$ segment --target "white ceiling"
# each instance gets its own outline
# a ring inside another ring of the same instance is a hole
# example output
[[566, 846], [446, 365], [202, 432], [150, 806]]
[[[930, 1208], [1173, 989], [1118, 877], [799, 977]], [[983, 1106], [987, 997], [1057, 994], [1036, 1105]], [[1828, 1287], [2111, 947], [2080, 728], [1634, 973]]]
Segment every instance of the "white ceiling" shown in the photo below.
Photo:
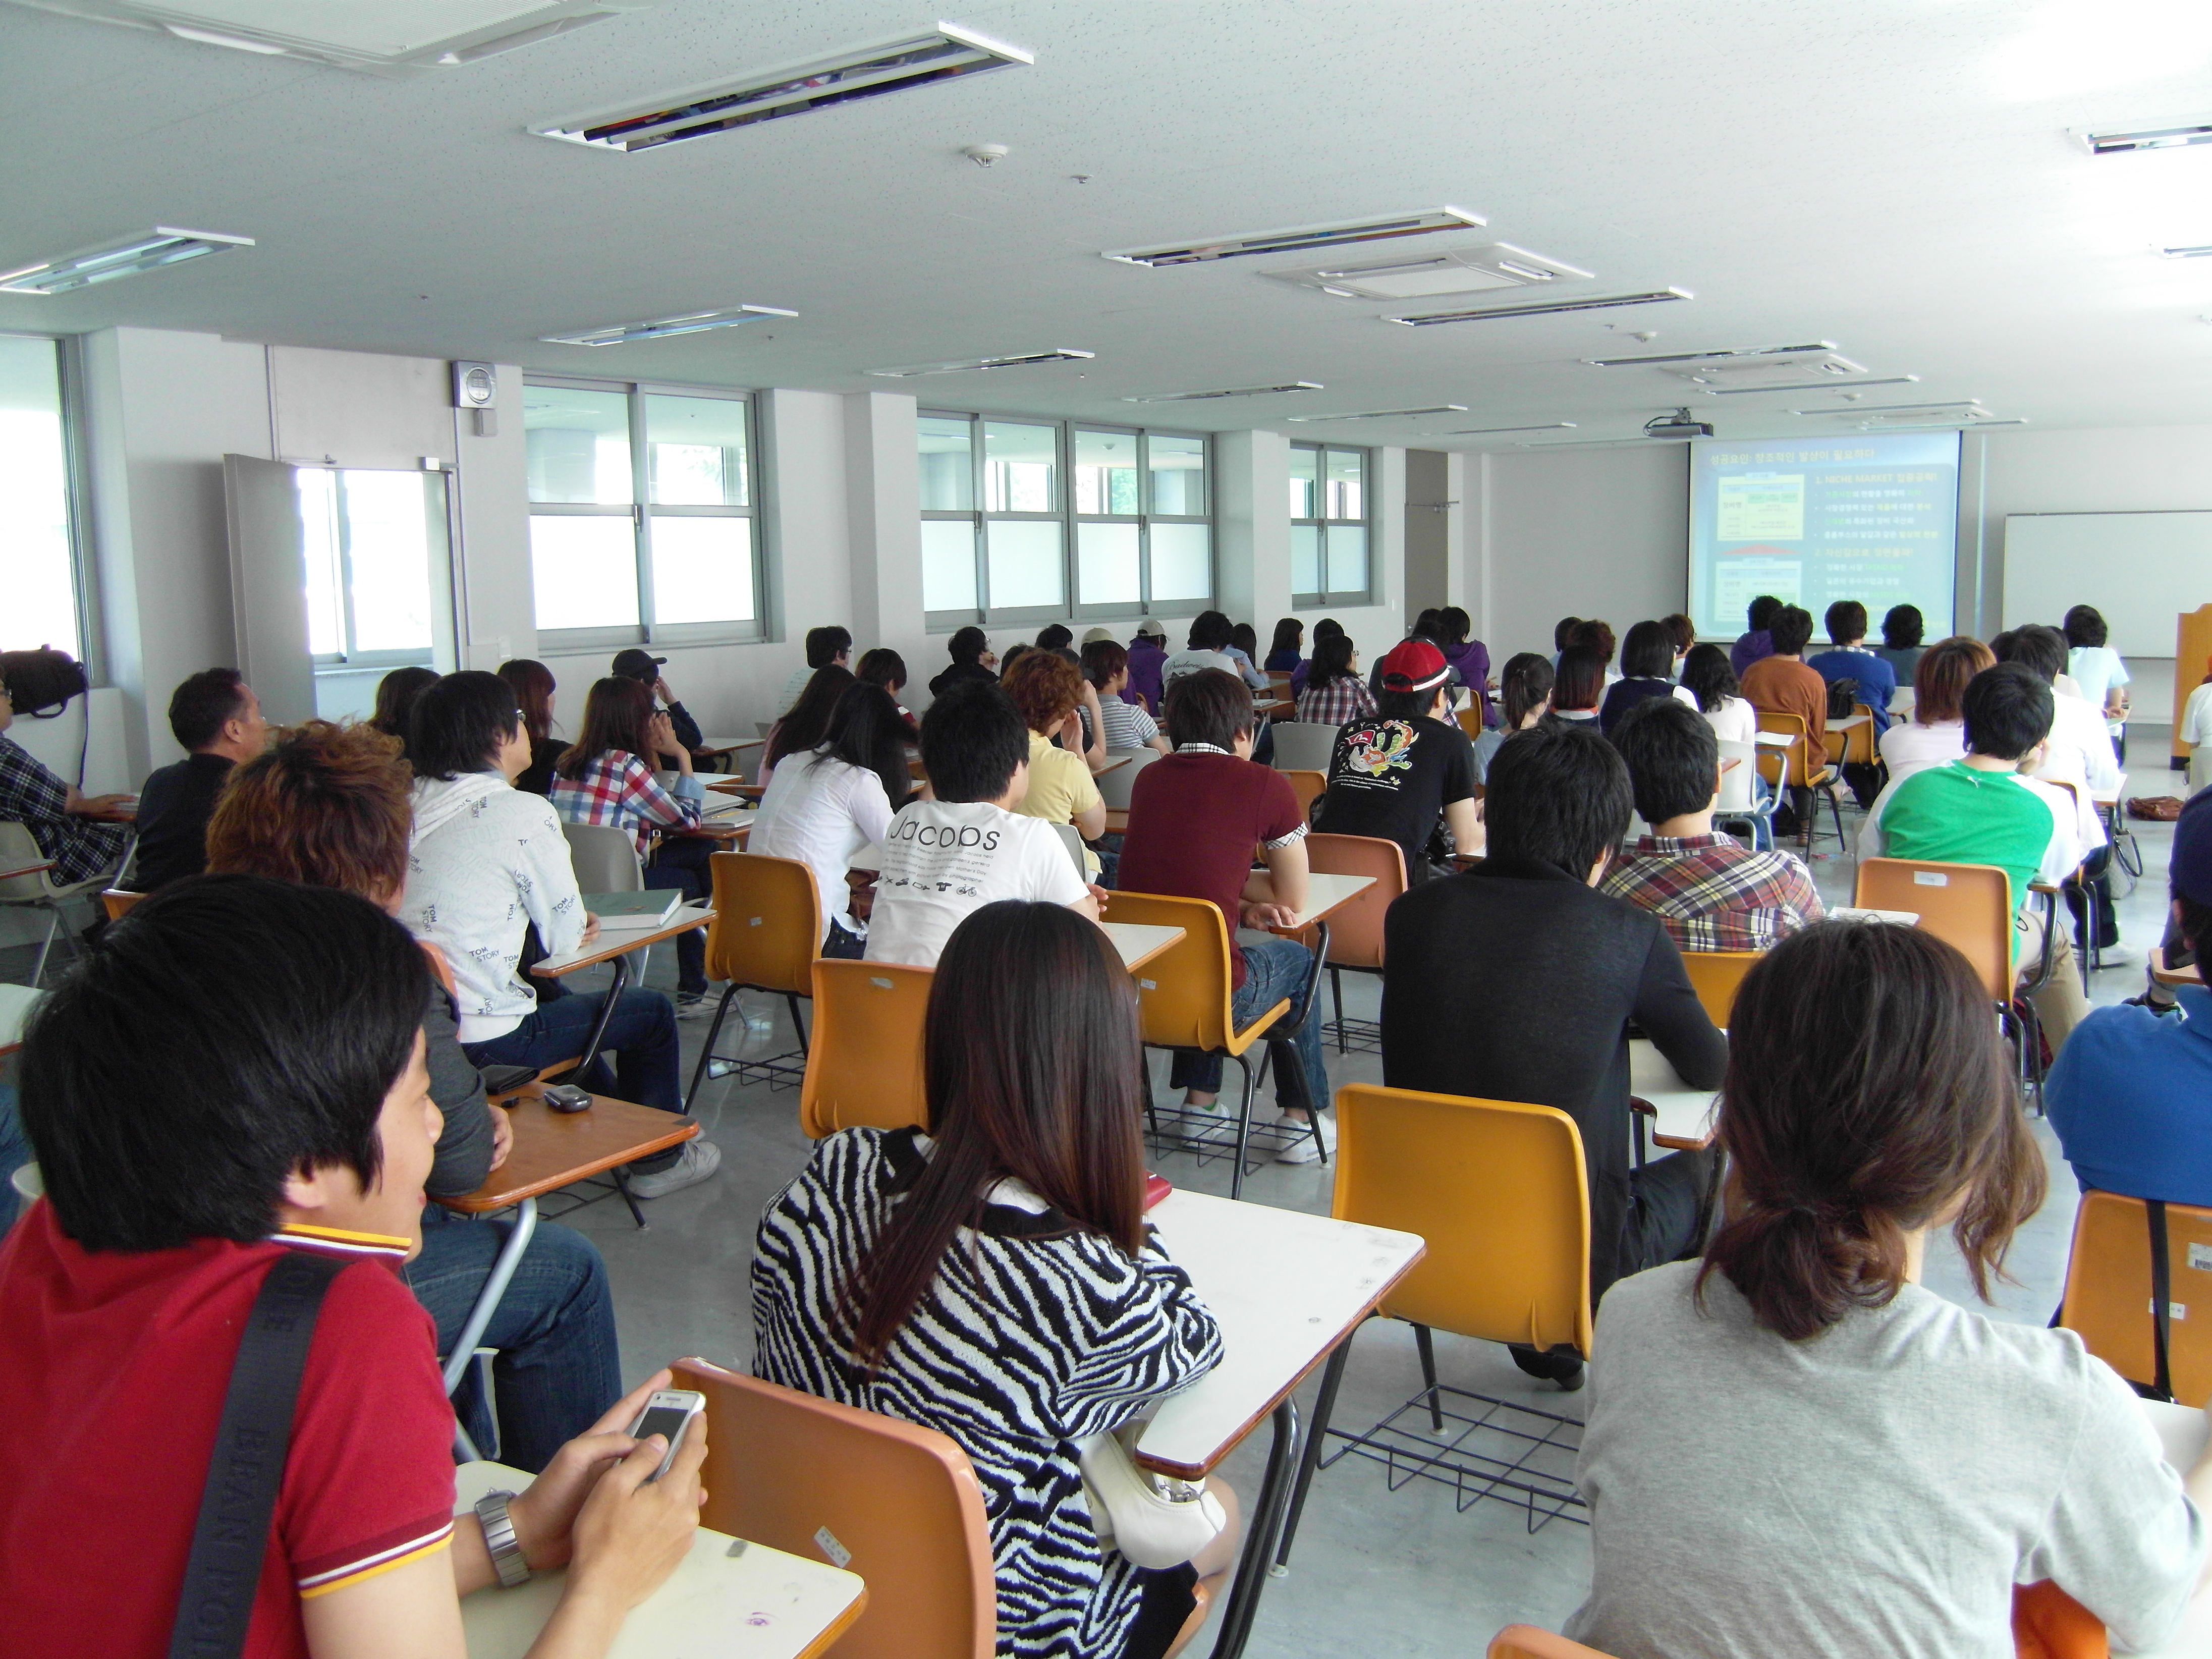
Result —
[[[659, 0], [647, 9], [474, 64], [396, 82], [0, 3], [0, 269], [159, 223], [250, 234], [259, 246], [54, 299], [0, 295], [0, 328], [77, 331], [119, 324], [219, 331], [252, 340], [509, 362], [587, 376], [920, 393], [925, 404], [1206, 428], [1278, 425], [1288, 414], [1463, 404], [1468, 413], [1286, 430], [1442, 448], [1622, 437], [1686, 399], [1726, 437], [1844, 429], [1832, 417], [1786, 415], [1841, 398], [1776, 392], [1711, 398], [1658, 368], [1595, 369], [1582, 357], [1830, 340], [1875, 377], [1921, 377], [1866, 392], [1869, 404], [1978, 398], [1996, 415], [2057, 427], [2212, 422], [2212, 259], [2165, 260], [2154, 245], [2212, 242], [2212, 147], [2092, 161], [2066, 131], [2212, 112], [2212, 8], [2200, 0], [998, 0], [949, 17], [1036, 53], [1036, 64], [629, 156], [528, 137], [529, 125], [928, 27], [939, 14], [887, 0], [796, 0], [772, 9], [714, 0]], [[1345, 258], [1506, 240], [1595, 272], [1578, 293], [1688, 288], [1695, 301], [1609, 313], [1405, 330], [1382, 314], [1484, 303], [1484, 295], [1414, 304], [1340, 301], [1262, 276], [1311, 256], [1155, 270], [1102, 260], [1099, 251], [1449, 204], [1486, 216], [1486, 229], [1346, 251]], [[536, 343], [536, 335], [744, 303], [801, 313], [725, 332], [599, 349]], [[1089, 362], [890, 382], [862, 370], [1058, 345], [1095, 351]], [[1164, 406], [1120, 402], [1125, 394], [1317, 380], [1326, 392]], [[1565, 422], [1577, 430], [1457, 439], [1445, 430]], [[984, 141], [1012, 147], [988, 172], [957, 153]]]

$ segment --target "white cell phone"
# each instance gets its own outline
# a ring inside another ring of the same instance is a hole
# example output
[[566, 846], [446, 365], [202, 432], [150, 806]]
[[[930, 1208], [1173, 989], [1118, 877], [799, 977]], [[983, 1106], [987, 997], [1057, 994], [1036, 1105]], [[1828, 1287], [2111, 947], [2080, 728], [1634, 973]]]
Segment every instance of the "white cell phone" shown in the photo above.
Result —
[[633, 1439], [642, 1440], [658, 1433], [667, 1439], [667, 1451], [649, 1480], [658, 1480], [672, 1466], [691, 1419], [702, 1411], [706, 1403], [703, 1394], [691, 1390], [667, 1389], [653, 1393], [627, 1431]]

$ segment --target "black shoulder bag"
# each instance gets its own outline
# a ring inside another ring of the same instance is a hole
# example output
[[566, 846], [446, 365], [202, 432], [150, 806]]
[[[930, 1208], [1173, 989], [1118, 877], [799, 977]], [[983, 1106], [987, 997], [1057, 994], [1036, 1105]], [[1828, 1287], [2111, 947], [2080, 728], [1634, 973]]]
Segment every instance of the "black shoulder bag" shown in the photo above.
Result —
[[300, 1382], [322, 1301], [331, 1282], [349, 1262], [343, 1258], [288, 1249], [270, 1268], [256, 1297], [238, 1348], [210, 1462], [168, 1649], [169, 1659], [236, 1659], [244, 1650], [276, 1497], [285, 1467]]

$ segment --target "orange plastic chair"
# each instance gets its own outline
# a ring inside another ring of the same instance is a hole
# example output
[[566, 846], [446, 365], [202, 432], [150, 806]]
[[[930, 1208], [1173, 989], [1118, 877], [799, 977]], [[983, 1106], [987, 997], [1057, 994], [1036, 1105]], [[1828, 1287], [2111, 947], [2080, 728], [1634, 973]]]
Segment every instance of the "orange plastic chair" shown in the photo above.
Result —
[[[2212, 1209], [2140, 1200], [2094, 1190], [2084, 1194], [2077, 1211], [2059, 1323], [2079, 1334], [2086, 1346], [2124, 1377], [2192, 1407], [2203, 1405], [2212, 1392], [2212, 1337], [2204, 1328], [2212, 1318], [2212, 1268], [2194, 1266], [2212, 1250]], [[2154, 1226], [2161, 1225], [2166, 1246], [2168, 1318], [2158, 1321], [2154, 1299]]]
[[1830, 731], [1824, 733], [1824, 743], [1829, 763], [1836, 767], [1849, 763], [1881, 764], [1871, 708], [1864, 702], [1854, 702], [1852, 714], [1867, 717], [1863, 724], [1841, 731]]
[[1486, 1659], [1611, 1659], [1597, 1650], [1533, 1626], [1516, 1624], [1504, 1628], [1493, 1637], [1487, 1650]]
[[812, 969], [825, 929], [823, 910], [812, 870], [805, 862], [746, 853], [718, 852], [710, 855], [714, 915], [707, 933], [705, 971], [709, 978], [727, 981], [702, 1048], [688, 1098], [696, 1097], [715, 1056], [713, 1049], [734, 995], [744, 988], [784, 995], [798, 1035], [799, 1050], [765, 1060], [731, 1062], [742, 1079], [762, 1076], [773, 1085], [803, 1081], [803, 1067], [788, 1062], [807, 1058], [808, 1037], [798, 1001], [812, 994]]
[[1882, 858], [1862, 860], [1856, 871], [1853, 902], [1856, 907], [1917, 913], [1919, 927], [1945, 940], [1967, 957], [1993, 1002], [2008, 1006], [2013, 997], [2012, 903], [2006, 872], [1997, 866]]
[[1282, 775], [1289, 782], [1297, 799], [1301, 817], [1310, 820], [1313, 801], [1326, 791], [1327, 779], [1324, 772], [1311, 770], [1286, 770]]
[[1810, 791], [1815, 799], [1802, 825], [1803, 843], [1808, 850], [1813, 840], [1819, 798], [1825, 798], [1831, 808], [1838, 843], [1845, 842], [1836, 788], [1838, 775], [1828, 763], [1825, 746], [1816, 757], [1808, 724], [1802, 716], [1790, 713], [1758, 709], [1759, 730], [1790, 738], [1787, 749], [1759, 745], [1757, 759], [1759, 769], [1776, 788]]
[[924, 1066], [924, 1028], [933, 972], [930, 969], [821, 957], [811, 965], [815, 1024], [799, 1099], [802, 1131], [815, 1139], [853, 1126], [889, 1128], [928, 1125]]
[[2014, 1586], [2012, 1617], [2016, 1659], [2111, 1659], [2109, 1636], [2102, 1622], [2051, 1581]]
[[787, 1553], [846, 1566], [866, 1583], [866, 1603], [833, 1648], [840, 1659], [989, 1659], [995, 1650], [995, 1574], [982, 1493], [967, 1455], [951, 1439], [934, 1430], [825, 1401], [728, 1370], [695, 1357], [675, 1364], [673, 1385], [704, 1394], [710, 1444], [702, 1478], [708, 1497], [700, 1516], [704, 1526]]
[[100, 898], [109, 921], [118, 921], [132, 908], [145, 895], [142, 893], [121, 889], [111, 888], [101, 890]]
[[1222, 1054], [1237, 1061], [1243, 1076], [1231, 1197], [1240, 1197], [1257, 1075], [1248, 1053], [1293, 1006], [1288, 998], [1261, 1012], [1240, 1029], [1231, 1015], [1231, 938], [1220, 908], [1207, 900], [1114, 891], [1107, 896], [1103, 921], [1182, 928], [1185, 935], [1136, 973], [1143, 1040], [1147, 1048], [1187, 1048]]
[[1480, 738], [1486, 729], [1483, 722], [1481, 705], [1478, 702], [1472, 702], [1456, 712], [1455, 718], [1460, 727], [1471, 739]]
[[1681, 954], [1692, 985], [1706, 1014], [1716, 1027], [1727, 1028], [1733, 1005], [1742, 981], [1752, 967], [1763, 959], [1764, 952], [1684, 951]]
[[[1313, 872], [1372, 877], [1374, 881], [1352, 901], [1332, 913], [1326, 966], [1330, 977], [1334, 1020], [1322, 1029], [1325, 1036], [1334, 1034], [1340, 1054], [1346, 1052], [1352, 1033], [1344, 1016], [1340, 973], [1346, 969], [1380, 975], [1384, 965], [1384, 917], [1391, 903], [1406, 890], [1407, 878], [1402, 850], [1395, 842], [1382, 839], [1315, 833], [1306, 838], [1309, 867]], [[1362, 1052], [1380, 1052], [1380, 1027], [1376, 1022], [1360, 1021], [1358, 1036]], [[1311, 949], [1317, 941], [1313, 929], [1304, 939]]]

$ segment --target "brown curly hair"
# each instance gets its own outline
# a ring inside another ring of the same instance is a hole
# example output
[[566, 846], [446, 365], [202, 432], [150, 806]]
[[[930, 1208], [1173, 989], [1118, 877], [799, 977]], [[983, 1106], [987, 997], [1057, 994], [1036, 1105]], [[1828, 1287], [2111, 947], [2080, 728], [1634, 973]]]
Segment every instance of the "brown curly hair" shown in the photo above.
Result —
[[1081, 703], [1082, 673], [1076, 665], [1048, 650], [1034, 650], [1024, 654], [1006, 674], [1001, 686], [1019, 711], [1029, 731], [1049, 735]]
[[384, 904], [404, 888], [411, 823], [411, 775], [398, 740], [368, 725], [343, 725], [316, 720], [283, 732], [268, 751], [234, 768], [223, 784], [206, 832], [209, 872], [250, 874], [283, 882], [340, 889]]

